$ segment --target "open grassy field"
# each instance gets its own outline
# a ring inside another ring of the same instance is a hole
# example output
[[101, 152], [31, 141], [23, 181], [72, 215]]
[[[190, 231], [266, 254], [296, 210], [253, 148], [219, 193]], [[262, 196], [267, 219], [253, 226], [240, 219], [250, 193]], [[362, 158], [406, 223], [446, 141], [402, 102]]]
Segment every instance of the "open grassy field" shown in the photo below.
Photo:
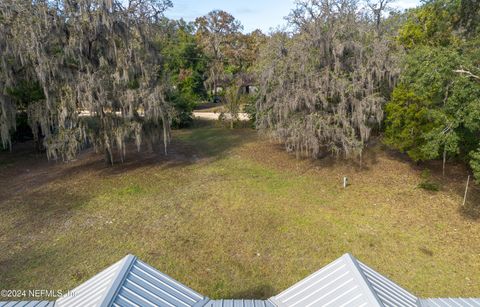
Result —
[[[420, 181], [421, 168], [389, 153], [377, 146], [369, 152], [365, 168], [361, 170], [353, 164], [327, 158], [320, 161], [298, 160], [284, 152], [281, 147], [262, 139], [251, 129], [230, 130], [202, 125], [195, 129], [175, 131], [169, 157], [162, 156], [160, 147], [157, 154], [146, 149], [141, 154], [129, 153], [126, 163], [108, 167], [102, 160], [103, 156], [87, 151], [76, 161], [68, 164], [47, 162], [43, 155], [34, 155], [24, 147], [13, 153], [0, 153], [0, 289], [70, 289], [131, 252], [144, 261], [211, 298], [266, 298], [279, 292], [345, 253], [350, 252], [362, 261], [421, 297], [480, 296], [480, 223], [472, 206], [480, 202], [473, 193], [468, 210], [460, 208], [466, 171], [459, 166], [449, 168], [440, 192], [430, 192], [416, 188]], [[352, 185], [342, 190], [343, 175], [349, 176]]]

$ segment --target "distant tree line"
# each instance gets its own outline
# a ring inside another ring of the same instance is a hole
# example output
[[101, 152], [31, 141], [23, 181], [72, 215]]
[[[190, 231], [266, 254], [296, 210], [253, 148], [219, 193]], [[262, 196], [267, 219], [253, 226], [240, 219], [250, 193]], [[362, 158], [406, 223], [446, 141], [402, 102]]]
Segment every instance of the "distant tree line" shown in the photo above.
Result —
[[12, 139], [31, 134], [37, 150], [45, 150], [49, 159], [73, 160], [82, 148], [93, 145], [96, 150], [105, 153], [106, 162], [113, 163], [114, 159], [123, 160], [126, 153], [125, 143], [133, 138], [139, 149], [142, 143], [153, 143], [162, 139], [166, 152], [172, 127], [181, 127], [191, 124], [193, 107], [200, 101], [214, 99], [218, 88], [230, 85], [253, 65], [258, 48], [257, 37], [264, 37], [259, 31], [243, 35], [241, 25], [234, 17], [224, 11], [214, 11], [192, 23], [167, 19], [163, 14], [172, 4], [170, 0], [32, 0], [26, 1], [6, 0], [0, 2], [0, 146], [11, 149]]
[[328, 153], [360, 159], [372, 133], [384, 136], [383, 141], [391, 147], [406, 153], [415, 161], [443, 159], [444, 164], [451, 159], [467, 161], [480, 181], [480, 2], [471, 0], [429, 0], [419, 7], [405, 12], [396, 12], [389, 9], [389, 1], [381, 0], [364, 2], [352, 0], [297, 0], [297, 8], [289, 15], [290, 29], [273, 32], [262, 49], [257, 65], [261, 90], [256, 110], [256, 127], [285, 144], [287, 150], [301, 156], [318, 157]]
[[[170, 137], [170, 127], [183, 127], [191, 124], [193, 108], [201, 101], [217, 101], [221, 95], [232, 115], [239, 112], [241, 104], [255, 120], [256, 129], [285, 144], [287, 150], [299, 156], [318, 158], [328, 154], [361, 160], [372, 136], [380, 136], [385, 144], [406, 154], [415, 161], [442, 159], [445, 166], [449, 160], [465, 161], [480, 181], [480, 31], [480, 4], [475, 0], [428, 0], [417, 8], [401, 12], [391, 9], [389, 0], [297, 0], [295, 8], [287, 18], [288, 26], [265, 35], [259, 30], [245, 34], [239, 21], [227, 12], [216, 10], [191, 22], [167, 19], [163, 14], [172, 4], [170, 0], [33, 0], [26, 1], [4, 0], [0, 4], [0, 146], [12, 147], [11, 139], [30, 132], [38, 149], [46, 150], [48, 158], [72, 160], [83, 147], [92, 145], [105, 155], [107, 162], [124, 158], [126, 141], [134, 139], [139, 148], [144, 143], [163, 141], [166, 150]], [[241, 86], [257, 85], [260, 93], [247, 99], [240, 97]], [[236, 116], [231, 116], [231, 127]]]

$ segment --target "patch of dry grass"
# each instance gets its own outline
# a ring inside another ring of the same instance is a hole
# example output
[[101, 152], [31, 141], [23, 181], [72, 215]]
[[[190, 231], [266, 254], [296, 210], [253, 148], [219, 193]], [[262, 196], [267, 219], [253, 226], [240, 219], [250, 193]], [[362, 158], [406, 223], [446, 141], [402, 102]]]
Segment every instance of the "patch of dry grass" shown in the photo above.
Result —
[[[213, 298], [265, 298], [277, 293], [349, 251], [364, 262], [419, 296], [430, 297], [461, 296], [480, 296], [480, 222], [460, 209], [465, 170], [458, 166], [449, 168], [448, 180], [433, 172], [433, 177], [442, 184], [440, 192], [430, 192], [416, 188], [421, 180], [421, 169], [377, 147], [369, 151], [367, 165], [361, 170], [354, 164], [327, 158], [321, 161], [297, 160], [278, 146], [258, 138], [254, 131], [247, 129], [232, 130], [202, 126], [196, 129], [176, 131], [169, 156], [148, 152], [130, 155], [125, 164], [106, 167], [100, 157], [88, 151], [78, 161], [68, 164], [46, 162], [43, 156], [35, 156], [27, 153], [0, 153], [0, 161], [9, 161], [0, 168], [0, 250], [0, 289], [71, 289], [130, 252], [196, 290]], [[342, 190], [341, 181], [346, 174], [352, 185]], [[471, 207], [478, 198], [472, 194]]]

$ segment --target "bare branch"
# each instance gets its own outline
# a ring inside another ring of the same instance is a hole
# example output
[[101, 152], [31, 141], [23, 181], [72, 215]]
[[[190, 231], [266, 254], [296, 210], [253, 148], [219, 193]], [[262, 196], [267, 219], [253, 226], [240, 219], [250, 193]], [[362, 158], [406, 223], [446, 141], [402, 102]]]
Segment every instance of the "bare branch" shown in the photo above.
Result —
[[480, 76], [478, 76], [474, 74], [469, 71], [462, 69], [457, 69], [459, 70], [454, 70], [454, 72], [467, 75], [467, 76], [475, 79], [480, 80]]

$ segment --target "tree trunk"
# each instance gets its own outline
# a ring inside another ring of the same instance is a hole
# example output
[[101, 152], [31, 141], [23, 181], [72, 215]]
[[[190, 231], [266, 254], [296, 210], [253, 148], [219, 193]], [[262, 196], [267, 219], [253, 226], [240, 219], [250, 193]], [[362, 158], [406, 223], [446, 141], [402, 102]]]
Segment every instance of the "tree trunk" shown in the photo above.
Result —
[[105, 149], [105, 162], [110, 165], [113, 165], [113, 158], [111, 152], [107, 149]]

